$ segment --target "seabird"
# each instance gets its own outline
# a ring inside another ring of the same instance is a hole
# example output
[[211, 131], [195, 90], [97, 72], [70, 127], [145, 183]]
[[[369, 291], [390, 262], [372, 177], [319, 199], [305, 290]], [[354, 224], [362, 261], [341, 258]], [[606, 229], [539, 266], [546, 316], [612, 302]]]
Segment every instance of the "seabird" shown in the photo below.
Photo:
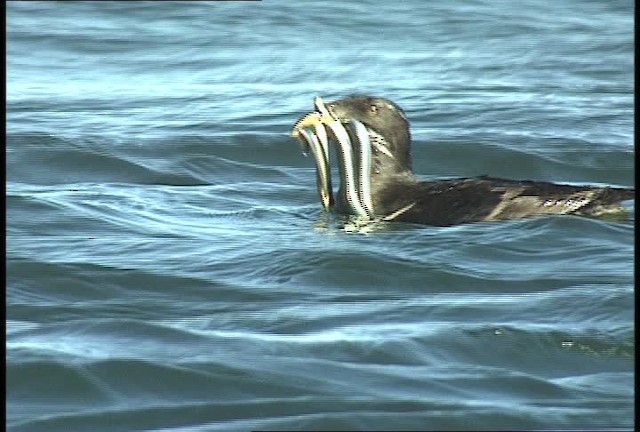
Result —
[[[569, 185], [527, 180], [516, 180], [484, 176], [427, 182], [419, 180], [412, 172], [411, 141], [408, 117], [398, 105], [385, 98], [356, 95], [325, 104], [320, 96], [314, 99], [315, 110], [302, 116], [294, 126], [291, 135], [301, 141], [304, 152], [312, 151], [316, 164], [317, 182], [321, 203], [326, 210], [334, 209], [340, 213], [352, 214], [366, 220], [398, 221], [441, 226], [447, 226], [471, 222], [516, 219], [540, 215], [570, 214], [596, 217], [626, 212], [619, 202], [635, 198], [635, 189], [625, 188]], [[329, 152], [333, 151], [332, 144], [335, 149], [339, 166], [340, 186], [335, 197], [332, 187]]]

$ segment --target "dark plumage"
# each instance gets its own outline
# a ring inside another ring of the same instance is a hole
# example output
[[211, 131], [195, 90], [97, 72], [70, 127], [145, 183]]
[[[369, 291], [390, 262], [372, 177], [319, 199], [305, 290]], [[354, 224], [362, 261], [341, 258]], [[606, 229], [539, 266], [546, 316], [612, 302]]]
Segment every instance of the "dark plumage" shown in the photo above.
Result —
[[[376, 215], [391, 220], [443, 226], [478, 221], [516, 219], [537, 215], [568, 214], [599, 216], [622, 211], [620, 201], [634, 199], [635, 189], [565, 185], [546, 182], [504, 179], [485, 176], [459, 179], [428, 182], [419, 181], [412, 172], [411, 159], [411, 139], [407, 117], [400, 107], [387, 99], [368, 96], [351, 96], [325, 105], [332, 117], [343, 122], [357, 120], [367, 127], [371, 139], [382, 143], [390, 155], [373, 146], [371, 177], [371, 195]], [[338, 198], [336, 209], [346, 209], [347, 205]]]

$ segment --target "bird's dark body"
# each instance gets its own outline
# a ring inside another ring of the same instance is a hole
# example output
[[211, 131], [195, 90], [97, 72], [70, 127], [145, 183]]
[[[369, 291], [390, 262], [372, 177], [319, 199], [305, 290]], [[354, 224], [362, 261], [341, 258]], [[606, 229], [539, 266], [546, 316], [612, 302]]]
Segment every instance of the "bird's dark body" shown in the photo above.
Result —
[[412, 206], [393, 219], [399, 221], [441, 226], [481, 221], [508, 219], [517, 219], [537, 215], [571, 214], [601, 216], [607, 212], [602, 210], [623, 201], [634, 198], [634, 191], [629, 189], [566, 185], [547, 182], [514, 180], [482, 176], [478, 177], [428, 182], [408, 181], [390, 182], [374, 198], [376, 210], [383, 214], [390, 214], [397, 210]]

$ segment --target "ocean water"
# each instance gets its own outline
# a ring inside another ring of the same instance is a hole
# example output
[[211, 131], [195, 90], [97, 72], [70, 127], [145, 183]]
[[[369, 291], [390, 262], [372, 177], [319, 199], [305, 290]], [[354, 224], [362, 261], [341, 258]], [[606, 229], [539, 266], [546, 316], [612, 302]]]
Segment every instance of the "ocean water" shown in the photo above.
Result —
[[634, 203], [627, 220], [609, 221], [569, 216], [440, 227], [393, 223], [371, 232], [353, 231], [341, 216], [323, 213], [316, 194], [313, 162], [287, 134], [300, 115], [312, 110], [314, 95], [330, 100], [358, 92], [388, 97], [404, 108], [412, 124], [414, 169], [424, 179], [480, 175], [586, 184], [633, 186], [634, 4], [628, 0], [381, 2], [372, 0], [347, 2], [7, 2], [6, 271], [6, 427], [11, 431], [462, 430], [634, 428]]

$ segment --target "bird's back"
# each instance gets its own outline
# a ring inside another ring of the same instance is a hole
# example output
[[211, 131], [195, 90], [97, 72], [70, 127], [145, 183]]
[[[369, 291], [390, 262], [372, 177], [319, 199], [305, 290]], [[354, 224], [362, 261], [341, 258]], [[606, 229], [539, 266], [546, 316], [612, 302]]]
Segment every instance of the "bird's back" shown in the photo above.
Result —
[[431, 182], [409, 182], [392, 184], [380, 192], [377, 202], [384, 203], [384, 207], [376, 208], [385, 214], [391, 214], [400, 209], [405, 209], [394, 216], [392, 220], [444, 226], [470, 222], [513, 219], [519, 219], [538, 215], [571, 214], [590, 216], [600, 216], [615, 215], [625, 211], [619, 202], [635, 198], [635, 189], [569, 185], [535, 181], [522, 181], [481, 176], [479, 177]]

